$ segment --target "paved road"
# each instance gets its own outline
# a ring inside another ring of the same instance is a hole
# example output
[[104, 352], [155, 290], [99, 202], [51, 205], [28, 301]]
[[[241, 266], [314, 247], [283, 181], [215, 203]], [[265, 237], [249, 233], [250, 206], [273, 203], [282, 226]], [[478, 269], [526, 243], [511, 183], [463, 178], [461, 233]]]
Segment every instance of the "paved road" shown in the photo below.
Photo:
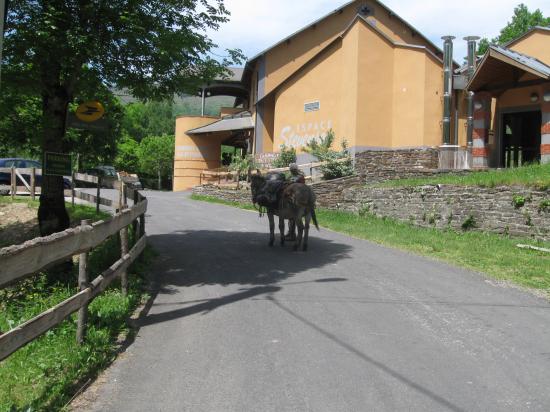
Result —
[[189, 200], [186, 194], [148, 192], [150, 204], [147, 230], [150, 241], [160, 253], [153, 272], [162, 286], [147, 316], [142, 320], [138, 338], [107, 372], [97, 391], [98, 399], [89, 410], [102, 411], [495, 411], [550, 411], [550, 304], [517, 289], [502, 287], [478, 274], [324, 230], [312, 233], [309, 253], [292, 253], [289, 248], [267, 248], [267, 219], [250, 212]]

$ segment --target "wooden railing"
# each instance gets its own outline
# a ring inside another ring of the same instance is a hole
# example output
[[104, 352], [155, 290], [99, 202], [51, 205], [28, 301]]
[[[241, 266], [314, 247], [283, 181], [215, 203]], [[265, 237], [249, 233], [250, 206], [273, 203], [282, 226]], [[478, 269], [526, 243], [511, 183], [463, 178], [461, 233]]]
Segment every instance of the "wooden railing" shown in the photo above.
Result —
[[[217, 184], [220, 185], [223, 179], [226, 183], [229, 178], [237, 176], [237, 172], [228, 171], [227, 168], [219, 168], [217, 169], [206, 169], [201, 171], [199, 180], [199, 184], [202, 185], [204, 180], [211, 182], [209, 179], [217, 180]], [[313, 170], [319, 168], [328, 163], [329, 162], [311, 162], [298, 165], [301, 170], [309, 170], [309, 175], [305, 175], [306, 182], [313, 181]], [[260, 171], [263, 173], [278, 172], [286, 172], [290, 171], [290, 167], [284, 167], [282, 168], [273, 168]], [[336, 162], [345, 162], [350, 160], [345, 158], [336, 160]], [[255, 174], [257, 170], [252, 170], [251, 173]]]
[[[26, 344], [60, 323], [71, 314], [79, 310], [77, 340], [81, 343], [85, 336], [87, 313], [87, 305], [115, 279], [121, 276], [122, 294], [127, 294], [127, 284], [126, 269], [141, 253], [146, 246], [145, 225], [145, 213], [147, 209], [147, 199], [138, 192], [122, 185], [120, 210], [109, 219], [96, 222], [82, 221], [81, 225], [46, 237], [35, 238], [20, 245], [16, 245], [0, 249], [0, 289], [60, 262], [65, 261], [75, 255], [79, 254], [79, 281], [80, 291], [75, 295], [22, 324], [0, 335], [0, 361]], [[88, 252], [114, 234], [120, 236], [121, 257], [106, 270], [89, 283], [88, 278]], [[135, 242], [132, 248], [128, 248], [128, 232], [130, 225]], [[133, 198], [134, 202], [131, 208], [127, 208], [127, 197]]]

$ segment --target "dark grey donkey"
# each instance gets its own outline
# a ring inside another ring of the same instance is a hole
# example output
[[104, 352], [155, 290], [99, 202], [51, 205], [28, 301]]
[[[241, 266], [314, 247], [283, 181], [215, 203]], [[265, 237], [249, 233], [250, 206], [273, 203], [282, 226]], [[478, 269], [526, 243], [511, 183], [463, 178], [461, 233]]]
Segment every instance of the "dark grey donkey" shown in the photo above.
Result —
[[279, 217], [280, 243], [283, 247], [285, 240], [284, 231], [285, 227], [284, 223], [285, 219], [294, 220], [298, 229], [298, 236], [294, 248], [295, 252], [301, 246], [302, 250], [306, 251], [308, 246], [308, 236], [310, 223], [311, 219], [319, 231], [319, 227], [316, 219], [315, 210], [315, 195], [312, 189], [304, 183], [288, 183], [282, 178], [272, 175], [263, 176], [259, 173], [251, 176], [251, 183], [252, 201], [267, 213], [269, 221], [270, 233], [269, 246], [273, 246], [275, 238], [274, 230], [275, 226], [274, 219], [275, 214]]

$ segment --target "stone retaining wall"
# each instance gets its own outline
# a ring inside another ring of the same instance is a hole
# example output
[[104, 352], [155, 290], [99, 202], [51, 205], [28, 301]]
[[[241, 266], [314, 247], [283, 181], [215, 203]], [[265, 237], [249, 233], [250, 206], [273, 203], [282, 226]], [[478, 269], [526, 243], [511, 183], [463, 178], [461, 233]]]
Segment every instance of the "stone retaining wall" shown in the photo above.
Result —
[[[449, 228], [460, 230], [474, 230], [530, 237], [550, 241], [550, 190], [540, 191], [524, 187], [503, 187], [489, 188], [456, 186], [448, 185], [396, 188], [376, 188], [364, 186], [360, 177], [351, 177], [316, 183], [312, 185], [317, 196], [317, 206], [333, 209], [364, 213], [371, 213], [380, 217], [390, 217], [424, 227]], [[230, 201], [250, 203], [251, 196], [249, 190], [239, 190], [219, 189], [214, 186], [202, 186], [194, 189], [193, 193], [211, 196]]]
[[240, 190], [232, 189], [226, 189], [220, 188], [214, 185], [205, 185], [201, 186], [197, 186], [193, 188], [193, 194], [214, 197], [222, 200], [243, 203], [251, 203], [251, 193], [248, 188], [238, 189]]
[[490, 188], [440, 185], [434, 186], [395, 188], [379, 188], [352, 186], [342, 190], [341, 195], [335, 203], [325, 204], [325, 207], [390, 217], [424, 227], [451, 228], [462, 230], [476, 230], [520, 236], [527, 236], [548, 241], [550, 240], [550, 190], [540, 191], [523, 187], [500, 187]]

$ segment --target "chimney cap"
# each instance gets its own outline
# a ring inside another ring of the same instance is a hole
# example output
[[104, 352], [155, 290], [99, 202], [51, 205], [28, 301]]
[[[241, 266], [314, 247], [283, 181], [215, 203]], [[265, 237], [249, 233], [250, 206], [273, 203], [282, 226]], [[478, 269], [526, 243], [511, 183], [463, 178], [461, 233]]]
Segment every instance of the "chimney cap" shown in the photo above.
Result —
[[480, 39], [480, 37], [478, 36], [466, 36], [468, 37], [464, 37], [463, 40], [468, 41], [476, 41]]
[[447, 36], [442, 36], [441, 39], [446, 41], [448, 41], [446, 40], [451, 41], [457, 37], [450, 35], [445, 35]]

